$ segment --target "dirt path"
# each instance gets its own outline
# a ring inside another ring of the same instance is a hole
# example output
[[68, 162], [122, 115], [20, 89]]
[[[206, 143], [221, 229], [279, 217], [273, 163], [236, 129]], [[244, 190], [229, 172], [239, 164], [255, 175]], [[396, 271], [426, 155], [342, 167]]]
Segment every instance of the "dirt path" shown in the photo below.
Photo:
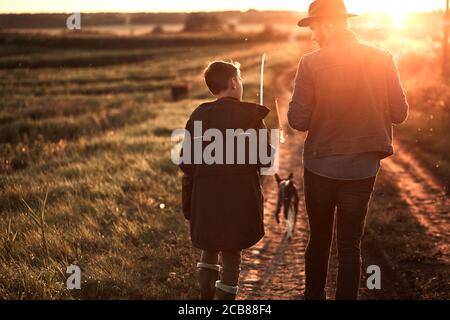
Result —
[[[304, 253], [308, 238], [308, 225], [304, 207], [303, 190], [302, 163], [301, 159], [304, 135], [298, 132], [286, 131], [286, 142], [280, 146], [280, 169], [279, 173], [281, 177], [287, 177], [290, 172], [294, 173], [295, 182], [300, 194], [299, 215], [295, 232], [293, 237], [289, 242], [285, 236], [283, 223], [276, 224], [274, 214], [276, 206], [278, 188], [274, 179], [270, 177], [264, 180], [263, 184], [265, 195], [265, 211], [266, 235], [258, 244], [243, 254], [243, 269], [240, 294], [237, 299], [267, 299], [271, 300], [282, 299], [299, 299], [304, 289]], [[279, 103], [282, 122], [286, 122], [285, 116], [289, 99], [288, 89], [295, 70], [291, 70], [278, 78], [276, 82], [284, 87], [283, 95], [279, 97]]]
[[[284, 235], [283, 224], [277, 225], [274, 218], [277, 195], [277, 187], [274, 179], [269, 178], [264, 181], [266, 235], [258, 244], [245, 252], [243, 256], [242, 279], [240, 283], [241, 290], [237, 299], [262, 299], [275, 300], [282, 299], [289, 300], [301, 298], [304, 288], [305, 277], [304, 270], [304, 254], [308, 239], [308, 225], [304, 203], [302, 162], [301, 157], [303, 145], [304, 134], [296, 132], [288, 131], [286, 143], [281, 145], [280, 152], [280, 176], [285, 177], [293, 171], [300, 197], [299, 214], [296, 231], [292, 240], [288, 241]], [[409, 206], [409, 210], [437, 241], [436, 246], [448, 261], [449, 218], [450, 204], [443, 187], [409, 152], [397, 144], [397, 155], [383, 161], [383, 169], [390, 175], [401, 191], [401, 197]], [[290, 88], [295, 70], [291, 70], [279, 76], [276, 81], [283, 96], [279, 97], [279, 103], [285, 129], [287, 127], [285, 117], [290, 96]], [[330, 263], [330, 267], [327, 284], [328, 299], [333, 297], [337, 270], [336, 251], [334, 247]], [[394, 273], [389, 275], [392, 281], [401, 276]], [[363, 294], [366, 299], [375, 298], [370, 294]]]
[[409, 210], [425, 229], [428, 235], [437, 240], [435, 243], [437, 251], [442, 255], [442, 259], [449, 263], [450, 259], [449, 245], [448, 241], [450, 238], [450, 202], [449, 198], [446, 194], [444, 187], [403, 145], [396, 144], [396, 155], [383, 161], [383, 169], [390, 175], [397, 185], [402, 199], [409, 206]]

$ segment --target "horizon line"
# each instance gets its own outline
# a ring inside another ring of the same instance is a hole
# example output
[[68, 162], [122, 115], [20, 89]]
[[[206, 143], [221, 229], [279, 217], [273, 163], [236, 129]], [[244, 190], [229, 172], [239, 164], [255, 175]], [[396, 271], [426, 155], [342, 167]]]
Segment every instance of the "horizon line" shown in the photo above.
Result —
[[[231, 9], [229, 10], [202, 10], [186, 11], [188, 10], [180, 11], [151, 11], [147, 10], [141, 11], [110, 11], [104, 10], [96, 11], [73, 11], [67, 12], [61, 11], [6, 11], [4, 12], [0, 11], [0, 15], [3, 14], [69, 14], [77, 12], [88, 14], [102, 13], [115, 14], [113, 13], [120, 14], [147, 13], [162, 14], [172, 14], [176, 13], [180, 14], [187, 13], [215, 13], [236, 12], [245, 13], [250, 11], [263, 12], [277, 12], [296, 13], [307, 14], [307, 11], [300, 11], [284, 9], [266, 9], [262, 10], [256, 9], [249, 9], [245, 10], [235, 9], [236, 10]], [[437, 10], [433, 9], [434, 10], [429, 10], [415, 11], [409, 12], [409, 14], [426, 13], [441, 13], [445, 11], [442, 9]], [[360, 15], [371, 14], [386, 14], [385, 12], [379, 11], [364, 11], [359, 13]]]

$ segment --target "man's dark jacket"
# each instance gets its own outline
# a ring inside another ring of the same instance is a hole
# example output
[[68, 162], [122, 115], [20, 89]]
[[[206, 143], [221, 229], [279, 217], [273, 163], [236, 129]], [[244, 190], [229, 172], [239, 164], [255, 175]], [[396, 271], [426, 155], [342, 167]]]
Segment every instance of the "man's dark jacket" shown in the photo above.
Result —
[[298, 69], [293, 96], [288, 110], [288, 120], [291, 127], [301, 131], [309, 131], [304, 146], [304, 159], [372, 152], [376, 152], [383, 158], [393, 154], [393, 143], [392, 124], [400, 124], [407, 119], [409, 107], [400, 80], [396, 64], [392, 55], [386, 51], [360, 42], [355, 34], [349, 31], [342, 31], [334, 36], [323, 48], [303, 56]]

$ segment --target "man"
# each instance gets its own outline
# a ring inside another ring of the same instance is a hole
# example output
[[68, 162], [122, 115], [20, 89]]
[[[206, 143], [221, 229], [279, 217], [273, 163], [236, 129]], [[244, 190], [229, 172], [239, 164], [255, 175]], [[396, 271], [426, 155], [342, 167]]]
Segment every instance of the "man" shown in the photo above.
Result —
[[306, 262], [306, 299], [326, 299], [325, 289], [335, 213], [337, 207], [337, 240], [339, 264], [336, 299], [357, 299], [361, 272], [361, 251], [360, 247], [368, 205], [380, 165], [380, 160], [393, 154], [392, 139], [392, 124], [400, 124], [406, 120], [409, 109], [393, 56], [388, 52], [359, 42], [357, 36], [347, 29], [347, 18], [355, 16], [347, 13], [343, 0], [316, 0], [310, 5], [308, 17], [299, 22], [299, 27], [310, 27], [321, 49], [302, 56], [297, 73], [292, 100], [289, 105], [288, 120], [292, 128], [302, 131], [308, 131], [304, 149], [304, 181], [306, 206], [311, 232], [305, 256]]

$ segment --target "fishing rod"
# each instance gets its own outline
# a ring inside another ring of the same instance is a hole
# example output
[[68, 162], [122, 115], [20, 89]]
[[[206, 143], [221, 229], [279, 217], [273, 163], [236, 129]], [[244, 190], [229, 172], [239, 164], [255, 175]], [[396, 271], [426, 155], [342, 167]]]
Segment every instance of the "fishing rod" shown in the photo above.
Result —
[[263, 105], [264, 99], [264, 71], [266, 55], [265, 52], [262, 57], [261, 67], [260, 82], [260, 105]]
[[399, 66], [401, 57], [402, 57], [404, 50], [406, 42], [407, 38], [406, 40], [406, 35], [404, 35], [402, 42], [401, 48], [397, 58], [397, 66]]
[[278, 124], [280, 131], [280, 142], [281, 144], [285, 143], [285, 139], [283, 127], [282, 127], [280, 115], [278, 102], [278, 98], [276, 98], [275, 101], [275, 105], [277, 113], [278, 123]]
[[[260, 105], [264, 105], [264, 71], [266, 56], [265, 52], [262, 57], [261, 65], [260, 86]], [[280, 143], [284, 143], [285, 142], [284, 131], [281, 122], [279, 107], [278, 102], [278, 98], [276, 98], [275, 101], [276, 112], [277, 112], [278, 125], [280, 132]]]

